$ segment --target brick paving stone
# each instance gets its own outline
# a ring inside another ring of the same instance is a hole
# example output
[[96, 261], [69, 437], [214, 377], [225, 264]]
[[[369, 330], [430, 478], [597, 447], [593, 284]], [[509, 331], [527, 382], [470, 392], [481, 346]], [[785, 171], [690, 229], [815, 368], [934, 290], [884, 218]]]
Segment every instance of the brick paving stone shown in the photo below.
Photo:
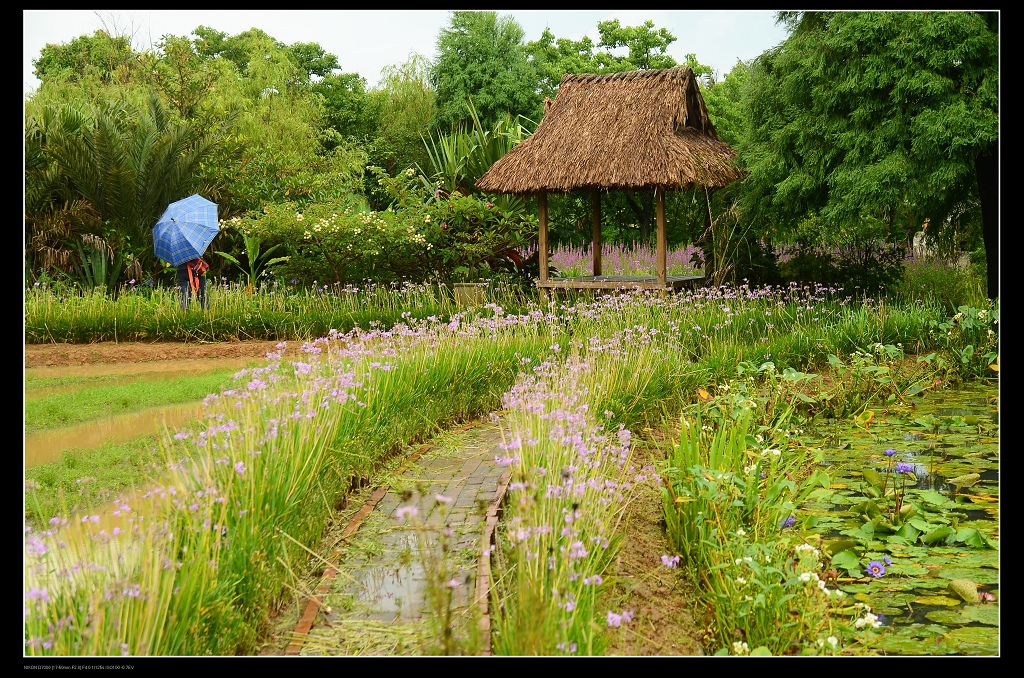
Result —
[[[418, 621], [430, 613], [423, 607], [430, 576], [420, 561], [418, 535], [433, 534], [424, 544], [435, 547], [439, 529], [451, 529], [455, 553], [480, 552], [484, 524], [483, 513], [496, 495], [502, 475], [506, 468], [498, 465], [494, 458], [503, 454], [501, 433], [497, 423], [485, 422], [445, 439], [445, 448], [436, 450], [437, 457], [429, 450], [401, 474], [400, 486], [414, 489], [407, 502], [398, 490], [389, 489], [372, 510], [386, 525], [386, 531], [368, 537], [379, 545], [371, 552], [353, 549], [351, 545], [338, 558], [340, 572], [330, 581], [325, 604], [331, 606], [330, 614], [320, 613], [309, 632], [310, 646], [301, 648], [298, 653], [311, 656], [330, 654], [330, 647], [340, 647], [339, 636], [344, 633], [346, 620], [363, 620], [390, 623]], [[463, 607], [471, 603], [478, 564], [474, 561], [454, 563], [453, 577], [460, 583], [452, 592], [455, 607]], [[415, 519], [402, 521], [397, 515], [398, 509], [410, 505], [417, 506], [418, 514]], [[444, 505], [435, 499], [438, 494], [452, 498], [451, 502]], [[356, 543], [360, 536], [358, 532], [351, 541]]]

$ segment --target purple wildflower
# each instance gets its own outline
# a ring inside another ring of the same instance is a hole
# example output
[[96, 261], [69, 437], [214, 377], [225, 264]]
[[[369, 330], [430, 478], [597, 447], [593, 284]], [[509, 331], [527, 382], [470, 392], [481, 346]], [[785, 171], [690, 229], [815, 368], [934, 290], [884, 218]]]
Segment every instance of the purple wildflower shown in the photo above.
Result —
[[890, 457], [895, 455], [897, 453], [895, 449], [886, 449], [885, 451], [885, 455]]
[[881, 562], [873, 559], [867, 566], [865, 572], [869, 575], [876, 578], [882, 577], [886, 572], [885, 565]]
[[415, 517], [418, 513], [417, 507], [409, 505], [411, 506], [405, 506], [398, 509], [395, 514], [398, 519], [404, 521], [408, 517]]

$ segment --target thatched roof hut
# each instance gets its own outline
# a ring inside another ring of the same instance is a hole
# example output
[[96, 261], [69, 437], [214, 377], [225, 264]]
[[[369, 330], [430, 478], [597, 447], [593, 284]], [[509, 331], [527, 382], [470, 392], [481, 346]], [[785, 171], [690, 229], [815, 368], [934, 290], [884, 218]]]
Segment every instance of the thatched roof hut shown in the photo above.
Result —
[[555, 100], [545, 102], [545, 116], [535, 132], [498, 161], [475, 183], [483, 191], [520, 194], [550, 191], [566, 192], [581, 189], [688, 189], [694, 186], [722, 187], [742, 176], [733, 163], [735, 151], [717, 136], [692, 71], [689, 67], [595, 75], [563, 75]]
[[[694, 187], [721, 188], [743, 176], [734, 163], [735, 151], [718, 137], [701, 96], [696, 77], [688, 66], [668, 69], [624, 72], [602, 75], [583, 74], [563, 76], [554, 101], [545, 100], [545, 115], [534, 133], [499, 160], [476, 183], [477, 188], [487, 192], [538, 195], [540, 276], [538, 286], [542, 288], [616, 288], [638, 286], [661, 290], [676, 289], [698, 278], [666, 278], [665, 190], [687, 190]], [[654, 189], [657, 203], [657, 279], [601, 277], [600, 191]], [[593, 195], [593, 276], [549, 280], [547, 257], [547, 191], [568, 192], [588, 189]]]

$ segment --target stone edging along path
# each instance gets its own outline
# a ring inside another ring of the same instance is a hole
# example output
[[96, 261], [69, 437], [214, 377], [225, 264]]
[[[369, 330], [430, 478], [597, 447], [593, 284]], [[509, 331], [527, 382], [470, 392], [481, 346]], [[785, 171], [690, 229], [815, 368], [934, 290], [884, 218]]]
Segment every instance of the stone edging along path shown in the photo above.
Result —
[[[472, 599], [463, 602], [477, 607], [482, 654], [490, 654], [490, 628], [489, 605], [491, 581], [489, 550], [493, 543], [499, 510], [510, 481], [511, 468], [498, 465], [495, 459], [501, 452], [502, 432], [495, 415], [454, 429], [450, 433], [461, 434], [476, 429], [468, 439], [464, 436], [458, 440], [456, 452], [425, 459], [437, 446], [434, 442], [421, 445], [394, 473], [419, 488], [417, 493], [390, 486], [378, 487], [345, 527], [338, 545], [332, 549], [319, 583], [294, 629], [284, 654], [288, 656], [319, 654], [314, 638], [331, 636], [336, 622], [353, 616], [334, 609], [326, 602], [327, 598], [357, 591], [364, 604], [356, 618], [389, 623], [414, 621], [422, 618], [427, 573], [420, 564], [395, 560], [394, 555], [398, 550], [407, 549], [414, 534], [407, 519], [409, 506], [415, 506], [423, 524], [445, 529], [450, 535], [457, 531], [462, 544], [471, 544], [475, 551], [475, 572], [462, 571], [456, 579], [467, 584], [472, 580]], [[352, 577], [339, 578], [346, 555], [346, 547], [374, 511], [389, 525], [380, 540], [385, 552], [362, 563], [358, 557], [344, 564], [346, 575], [354, 566], [357, 577], [354, 590]], [[438, 494], [451, 500], [439, 511]], [[398, 594], [410, 592], [409, 599]]]

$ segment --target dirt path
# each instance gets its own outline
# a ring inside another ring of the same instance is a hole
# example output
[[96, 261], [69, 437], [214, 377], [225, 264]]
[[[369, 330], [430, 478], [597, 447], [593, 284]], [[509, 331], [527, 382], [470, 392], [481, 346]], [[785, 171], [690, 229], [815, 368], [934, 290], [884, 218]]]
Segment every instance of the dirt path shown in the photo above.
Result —
[[[237, 341], [210, 343], [163, 342], [102, 342], [87, 344], [25, 344], [25, 367], [80, 365], [99, 363], [140, 363], [157, 361], [217, 358], [263, 358], [267, 352], [276, 350], [277, 341]], [[286, 355], [298, 354], [302, 341], [288, 342]]]

